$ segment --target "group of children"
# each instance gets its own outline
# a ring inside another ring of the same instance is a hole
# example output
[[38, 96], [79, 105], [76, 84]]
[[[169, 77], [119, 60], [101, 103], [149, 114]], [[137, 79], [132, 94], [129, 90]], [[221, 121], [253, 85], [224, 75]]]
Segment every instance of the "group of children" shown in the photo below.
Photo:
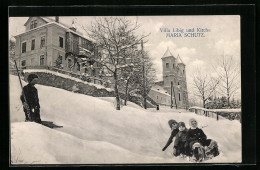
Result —
[[175, 137], [174, 145], [173, 150], [173, 154], [174, 156], [193, 157], [195, 161], [201, 161], [204, 159], [208, 159], [216, 156], [219, 155], [218, 147], [217, 142], [211, 139], [207, 139], [207, 137], [204, 133], [202, 129], [198, 128], [198, 124], [196, 120], [192, 117], [189, 121], [190, 127], [191, 128], [187, 129], [184, 122], [179, 122], [179, 123], [175, 120], [169, 120], [168, 123], [172, 131], [171, 130], [171, 135], [162, 151], [165, 151], [168, 146], [173, 142], [173, 138]]

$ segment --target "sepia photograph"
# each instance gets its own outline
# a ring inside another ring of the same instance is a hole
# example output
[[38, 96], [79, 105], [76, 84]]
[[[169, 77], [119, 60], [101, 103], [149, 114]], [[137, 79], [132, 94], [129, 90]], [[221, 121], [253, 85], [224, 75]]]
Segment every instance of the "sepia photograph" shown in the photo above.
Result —
[[83, 164], [87, 165], [100, 164], [174, 164], [181, 163], [185, 164], [202, 163], [242, 163], [241, 56], [241, 30], [240, 15], [177, 15], [119, 16], [35, 16], [9, 17], [9, 86], [10, 150], [10, 165], [18, 165]]

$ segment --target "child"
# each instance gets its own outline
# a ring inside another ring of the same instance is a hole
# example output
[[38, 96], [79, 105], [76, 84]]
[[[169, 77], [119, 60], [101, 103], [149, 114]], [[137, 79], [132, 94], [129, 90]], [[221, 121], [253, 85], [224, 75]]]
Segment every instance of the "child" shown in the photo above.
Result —
[[172, 143], [173, 139], [173, 136], [174, 138], [179, 131], [178, 128], [178, 122], [175, 120], [172, 119], [168, 121], [168, 123], [171, 129], [171, 134], [165, 146], [162, 150], [163, 151], [165, 151], [168, 146]]
[[[208, 137], [204, 134], [203, 130], [198, 128], [197, 121], [193, 118], [191, 119], [190, 120], [190, 128], [187, 133], [188, 150], [188, 152], [194, 156], [196, 156], [195, 157], [197, 161], [200, 160], [204, 159], [205, 155], [204, 153], [206, 149], [206, 152], [212, 152], [212, 148], [214, 152], [214, 154], [212, 155], [216, 156], [219, 154], [218, 149], [218, 147], [216, 141], [209, 139], [206, 138]], [[205, 150], [204, 147], [206, 148]]]
[[183, 155], [187, 156], [188, 155], [187, 150], [188, 150], [187, 147], [188, 147], [187, 142], [187, 130], [184, 122], [179, 122], [178, 127], [179, 127], [179, 131], [176, 136], [174, 144], [174, 150], [173, 155], [176, 156]]

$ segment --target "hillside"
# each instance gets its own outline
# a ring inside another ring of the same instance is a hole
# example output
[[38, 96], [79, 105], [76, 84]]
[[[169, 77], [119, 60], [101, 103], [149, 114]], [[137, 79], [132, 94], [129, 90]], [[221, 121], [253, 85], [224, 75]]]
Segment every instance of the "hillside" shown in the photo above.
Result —
[[[203, 130], [208, 137], [214, 139], [218, 142], [221, 152], [219, 156], [211, 160], [206, 161], [206, 163], [229, 162], [241, 162], [241, 124], [237, 121], [222, 120], [218, 121], [214, 119], [197, 115], [193, 113], [182, 110], [181, 112], [167, 108], [161, 107], [159, 112], [154, 109], [145, 110], [133, 103], [129, 102], [128, 106], [123, 106], [119, 112], [114, 107], [115, 99], [107, 97], [99, 98], [81, 94], [74, 93], [57, 88], [40, 85], [35, 85], [38, 90], [41, 107], [41, 116], [42, 120], [48, 120], [64, 127], [60, 129], [51, 129], [35, 123], [29, 122], [24, 122], [24, 115], [19, 97], [21, 93], [18, 77], [10, 75], [10, 95], [11, 159], [13, 164], [81, 164], [140, 163], [191, 163], [187, 159], [175, 158], [172, 157], [172, 145], [170, 145], [164, 153], [162, 149], [166, 143], [170, 134], [170, 130], [167, 122], [170, 118], [179, 121], [184, 121], [187, 127], [189, 127], [188, 120], [193, 117], [197, 119], [200, 127], [204, 127]], [[27, 84], [23, 81], [23, 85]]]

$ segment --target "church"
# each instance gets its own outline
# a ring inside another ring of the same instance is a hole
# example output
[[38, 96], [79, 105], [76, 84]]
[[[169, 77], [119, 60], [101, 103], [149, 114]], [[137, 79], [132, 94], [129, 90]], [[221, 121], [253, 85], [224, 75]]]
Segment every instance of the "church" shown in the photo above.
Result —
[[163, 74], [163, 81], [156, 82], [152, 87], [148, 95], [150, 97], [157, 103], [160, 105], [169, 106], [173, 108], [180, 109], [187, 109], [188, 107], [188, 96], [187, 87], [186, 74], [185, 65], [178, 54], [176, 58], [170, 51], [168, 47], [162, 58]]

